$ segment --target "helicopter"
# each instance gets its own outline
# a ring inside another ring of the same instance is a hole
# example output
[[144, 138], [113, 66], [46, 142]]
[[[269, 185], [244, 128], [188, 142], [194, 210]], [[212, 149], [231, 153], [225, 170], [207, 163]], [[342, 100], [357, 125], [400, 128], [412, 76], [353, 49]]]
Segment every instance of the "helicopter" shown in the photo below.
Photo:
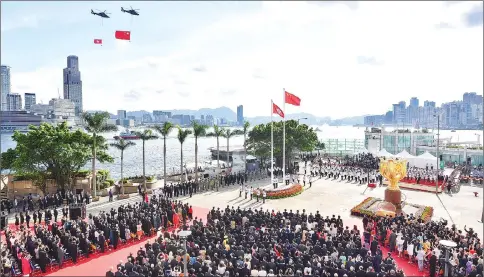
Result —
[[131, 6], [130, 9], [125, 9], [122, 7], [121, 6], [121, 11], [127, 13], [128, 13], [132, 15], [139, 16], [138, 10], [140, 9], [133, 9]]
[[91, 14], [99, 16], [103, 18], [111, 18], [107, 15], [110, 14], [105, 12], [107, 11], [99, 12], [94, 12], [91, 8]]

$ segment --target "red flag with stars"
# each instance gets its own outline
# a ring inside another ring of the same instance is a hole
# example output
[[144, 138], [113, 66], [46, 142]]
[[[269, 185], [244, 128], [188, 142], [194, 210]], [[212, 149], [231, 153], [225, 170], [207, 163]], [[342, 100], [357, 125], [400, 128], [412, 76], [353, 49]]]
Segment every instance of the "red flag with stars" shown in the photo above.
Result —
[[280, 107], [273, 103], [273, 114], [277, 114], [281, 117], [284, 118], [284, 113]]
[[119, 30], [115, 32], [115, 38], [119, 40], [130, 40], [130, 38], [131, 32], [129, 31], [119, 31]]
[[285, 92], [285, 103], [290, 104], [296, 106], [300, 106], [301, 100], [300, 98], [295, 95], [290, 93], [286, 91]]
[[97, 44], [102, 45], [102, 39], [94, 39], [94, 44]]

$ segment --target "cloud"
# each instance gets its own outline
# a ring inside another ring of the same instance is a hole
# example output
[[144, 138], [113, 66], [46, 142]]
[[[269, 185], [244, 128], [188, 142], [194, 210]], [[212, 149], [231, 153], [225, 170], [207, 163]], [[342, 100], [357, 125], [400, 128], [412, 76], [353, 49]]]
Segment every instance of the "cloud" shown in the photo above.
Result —
[[141, 94], [138, 92], [134, 90], [130, 90], [130, 91], [125, 93], [124, 96], [125, 99], [129, 101], [136, 101], [140, 98]]
[[194, 67], [193, 70], [197, 72], [206, 72], [207, 70], [205, 66], [201, 65], [200, 66]]
[[190, 93], [185, 91], [180, 91], [179, 90], [178, 95], [185, 98], [190, 96]]
[[377, 65], [381, 65], [384, 63], [380, 61], [379, 61], [373, 56], [358, 56], [357, 58], [357, 62], [360, 64]]
[[221, 95], [227, 96], [231, 96], [235, 94], [236, 94], [237, 90], [235, 89], [224, 89], [220, 91]]
[[484, 7], [482, 2], [480, 2], [480, 4], [475, 5], [470, 11], [464, 14], [465, 22], [467, 26], [471, 27], [482, 26], [483, 24]]
[[449, 29], [453, 28], [453, 26], [446, 22], [441, 22], [435, 25], [436, 29]]
[[[226, 11], [219, 17], [204, 17], [204, 13], [193, 14], [193, 24], [182, 20], [166, 25], [157, 18], [148, 18], [146, 25], [136, 22], [138, 28], [144, 28], [146, 33], [154, 32], [158, 26], [164, 26], [163, 33], [175, 32], [168, 45], [165, 37], [159, 41], [152, 35], [147, 37], [137, 34], [137, 39], [125, 45], [105, 45], [95, 50], [86, 46], [79, 54], [83, 81], [85, 108], [90, 109], [110, 109], [111, 113], [118, 109], [139, 110], [194, 108], [244, 105], [244, 113], [249, 116], [266, 114], [269, 99], [280, 102], [283, 86], [303, 99], [301, 107], [287, 107], [287, 113], [302, 112], [338, 117], [370, 113], [367, 106], [360, 103], [372, 99], [371, 112], [382, 113], [391, 108], [391, 104], [418, 95], [421, 100], [449, 101], [460, 98], [464, 91], [482, 92], [483, 60], [483, 27], [470, 28], [466, 16], [477, 5], [466, 2], [450, 5], [443, 2], [359, 2], [355, 9], [339, 2], [327, 4], [299, 1], [267, 1], [251, 6], [245, 3], [226, 2], [234, 11]], [[40, 100], [56, 97], [58, 87], [62, 88], [62, 69], [65, 65], [65, 55], [56, 60], [39, 66], [35, 70], [22, 72], [12, 67], [12, 91], [18, 91], [21, 86], [38, 93]], [[42, 49], [33, 48], [28, 56], [42, 55]], [[201, 68], [200, 61], [210, 68], [201, 74], [196, 68]], [[195, 4], [207, 10], [211, 7], [206, 1]], [[161, 96], [169, 96], [169, 101], [158, 101]], [[379, 66], [360, 66], [373, 63]], [[183, 26], [182, 31], [172, 26]], [[245, 9], [235, 8], [236, 3]], [[129, 96], [119, 97], [120, 92]]]

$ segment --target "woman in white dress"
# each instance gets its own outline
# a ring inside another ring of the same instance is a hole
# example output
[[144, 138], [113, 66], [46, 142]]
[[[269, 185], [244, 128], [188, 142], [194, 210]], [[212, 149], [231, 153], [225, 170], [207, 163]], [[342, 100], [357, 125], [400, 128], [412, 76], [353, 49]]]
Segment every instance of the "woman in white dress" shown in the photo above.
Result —
[[397, 243], [398, 257], [402, 257], [403, 252], [403, 248], [404, 242], [403, 238], [401, 234], [399, 234], [397, 238]]
[[409, 263], [412, 263], [412, 261], [414, 253], [414, 247], [413, 240], [411, 241], [409, 241], [407, 245], [407, 251], [409, 258]]

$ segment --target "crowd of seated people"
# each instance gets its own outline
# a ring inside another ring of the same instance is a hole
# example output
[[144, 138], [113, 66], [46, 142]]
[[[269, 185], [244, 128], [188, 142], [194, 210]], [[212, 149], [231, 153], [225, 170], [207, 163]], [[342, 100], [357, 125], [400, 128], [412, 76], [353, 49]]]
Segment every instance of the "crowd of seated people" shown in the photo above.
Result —
[[407, 259], [409, 263], [416, 263], [419, 271], [423, 271], [426, 267], [429, 271], [430, 277], [438, 276], [442, 276], [444, 272], [445, 250], [443, 246], [439, 244], [439, 240], [449, 240], [454, 242], [458, 245], [450, 251], [450, 276], [457, 276], [461, 277], [468, 276], [475, 277], [479, 276], [482, 277], [483, 267], [483, 246], [478, 236], [472, 228], [467, 229], [464, 225], [464, 231], [460, 230], [454, 225], [449, 226], [447, 221], [443, 220], [437, 221], [431, 221], [424, 223], [421, 219], [417, 219], [411, 215], [405, 216], [401, 215], [392, 219], [388, 218], [374, 217], [366, 217], [362, 220], [365, 227], [364, 242], [369, 243], [371, 236], [375, 237], [381, 245], [386, 245], [391, 253], [400, 257]]
[[138, 203], [119, 206], [117, 210], [112, 209], [108, 212], [103, 211], [96, 216], [90, 215], [87, 220], [67, 220], [64, 216], [60, 223], [48, 220], [43, 224], [34, 224], [33, 230], [22, 224], [17, 231], [7, 227], [5, 233], [6, 240], [1, 243], [1, 256], [4, 274], [27, 275], [33, 272], [45, 272], [55, 266], [61, 267], [67, 262], [77, 263], [78, 259], [90, 257], [88, 255], [103, 253], [117, 248], [121, 244], [139, 240], [144, 236], [151, 236], [158, 228], [166, 229], [172, 226], [179, 226], [191, 218], [193, 211], [191, 207], [176, 200], [171, 200], [154, 196], [151, 200]]
[[383, 257], [380, 247], [372, 251], [362, 243], [361, 234], [357, 227], [345, 226], [340, 216], [324, 217], [318, 212], [314, 214], [304, 211], [289, 211], [279, 212], [247, 209], [243, 210], [228, 207], [224, 210], [212, 209], [207, 216], [208, 224], [194, 221], [190, 228], [192, 235], [188, 237], [186, 244], [187, 250], [186, 257], [182, 250], [185, 245], [173, 234], [163, 233], [153, 243], [149, 243], [134, 256], [130, 255], [125, 263], [121, 262], [114, 269], [107, 272], [107, 276], [181, 276], [185, 257], [187, 260], [189, 276], [306, 276], [348, 277], [383, 276], [404, 276], [403, 271], [397, 267], [391, 255]]
[[[446, 221], [432, 221], [425, 223], [411, 215], [393, 218], [363, 217], [364, 232], [361, 234], [357, 227], [345, 226], [340, 216], [324, 217], [318, 212], [314, 214], [290, 210], [282, 212], [266, 211], [254, 209], [241, 210], [228, 207], [224, 210], [212, 209], [208, 215], [208, 224], [194, 221], [190, 229], [193, 233], [186, 241], [187, 253], [183, 252], [184, 242], [173, 233], [161, 233], [153, 243], [149, 242], [134, 255], [130, 254], [125, 264], [122, 260], [115, 268], [108, 271], [106, 276], [182, 276], [185, 258], [187, 262], [189, 276], [199, 277], [210, 276], [310, 276], [335, 277], [371, 277], [404, 276], [404, 272], [397, 267], [394, 257], [399, 256], [407, 259], [411, 263], [416, 263], [420, 271], [429, 270], [430, 277], [443, 276], [444, 260], [444, 249], [439, 246], [438, 241], [444, 239], [455, 241], [458, 247], [451, 253], [451, 276], [482, 277], [483, 265], [482, 246], [478, 237], [472, 229], [461, 231], [454, 226], [448, 226]], [[390, 250], [383, 256], [382, 244]]]

